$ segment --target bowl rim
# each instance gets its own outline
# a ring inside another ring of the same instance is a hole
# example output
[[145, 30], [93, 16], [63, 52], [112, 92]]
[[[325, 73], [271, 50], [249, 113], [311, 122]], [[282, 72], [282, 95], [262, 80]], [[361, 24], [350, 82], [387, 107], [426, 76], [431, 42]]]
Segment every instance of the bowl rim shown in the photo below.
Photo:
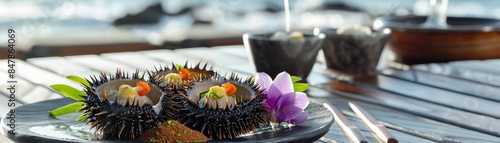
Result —
[[439, 27], [432, 27], [424, 26], [423, 23], [413, 24], [415, 23], [409, 23], [397, 22], [394, 20], [413, 19], [415, 20], [420, 19], [424, 19], [425, 22], [426, 16], [406, 15], [408, 16], [390, 16], [377, 18], [374, 22], [374, 29], [389, 28], [392, 30], [402, 31], [417, 32], [436, 32], [440, 33], [457, 32], [489, 32], [500, 31], [500, 19], [487, 18], [473, 17], [460, 17], [448, 16], [446, 21], [471, 20], [475, 20], [488, 21], [484, 24], [458, 25], [447, 25], [447, 27], [437, 28]]
[[[327, 36], [336, 35], [342, 35], [344, 34], [338, 34], [337, 31], [340, 28], [324, 27], [318, 27], [314, 28], [314, 31], [318, 31], [320, 33], [326, 34]], [[390, 35], [392, 31], [391, 30], [390, 28], [384, 27], [376, 29], [375, 29], [372, 27], [370, 27], [371, 33], [372, 31], [371, 35], [366, 35], [369, 36], [386, 35]], [[350, 34], [346, 34], [344, 35], [349, 35]]]
[[[275, 33], [244, 33], [242, 37], [244, 38], [242, 39], [254, 39], [258, 40], [273, 41], [281, 41], [283, 40], [275, 39], [271, 39], [270, 36], [271, 35]], [[305, 33], [301, 33], [304, 35], [304, 39], [307, 40], [311, 40], [316, 39], [321, 40], [326, 38], [326, 35], [323, 33], [313, 34]], [[288, 33], [290, 33], [289, 31]]]

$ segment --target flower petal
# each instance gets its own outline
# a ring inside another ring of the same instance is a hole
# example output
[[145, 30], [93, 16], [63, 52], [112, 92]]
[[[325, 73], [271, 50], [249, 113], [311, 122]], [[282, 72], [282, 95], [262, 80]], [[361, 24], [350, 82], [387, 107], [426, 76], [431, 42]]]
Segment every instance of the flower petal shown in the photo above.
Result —
[[292, 92], [281, 96], [278, 100], [273, 108], [276, 110], [280, 110], [283, 107], [285, 107], [289, 105], [292, 105], [302, 109], [304, 109], [308, 106], [309, 102], [308, 98], [306, 94], [302, 92]]
[[304, 113], [304, 109], [308, 106], [309, 102], [309, 101], [306, 94], [301, 92], [292, 92], [284, 95], [279, 98], [276, 104], [272, 110], [276, 111], [276, 115], [279, 122], [289, 122], [293, 124], [299, 124], [303, 122], [307, 119], [308, 113], [308, 112]]
[[280, 90], [282, 94], [287, 93], [293, 92], [293, 84], [291, 80], [291, 76], [286, 72], [282, 72], [278, 74], [274, 80], [273, 84], [271, 84], [275, 86]]
[[276, 115], [279, 122], [287, 122], [296, 117], [302, 112], [304, 111], [304, 110], [298, 107], [291, 105], [282, 108], [276, 112]]
[[284, 109], [286, 107], [292, 105], [290, 106], [294, 106], [294, 105], [296, 101], [296, 95], [297, 97], [296, 93], [292, 92], [281, 96], [278, 100], [276, 104], [273, 109], [278, 110]]
[[295, 104], [293, 104], [297, 107], [302, 108], [300, 109], [304, 109], [308, 106], [309, 102], [308, 98], [306, 94], [302, 92], [296, 92], [295, 95]]
[[[255, 81], [259, 84], [259, 89], [262, 90], [266, 90], [270, 85], [271, 87], [272, 82], [273, 82], [271, 78], [268, 74], [261, 72], [259, 73], [257, 73], [255, 77]], [[263, 93], [264, 95], [266, 91], [264, 91]]]
[[308, 111], [306, 110], [300, 113], [294, 118], [290, 120], [291, 125], [292, 124], [296, 124], [294, 125], [299, 124], [300, 124], [306, 121], [308, 117]]
[[[274, 108], [274, 107], [276, 104], [278, 100], [282, 95], [282, 93], [280, 93], [279, 88], [278, 90], [275, 86], [271, 85], [271, 87], [270, 87], [266, 90], [267, 92], [265, 95], [266, 101], [265, 101], [267, 106], [271, 107], [269, 108]], [[268, 92], [271, 91], [273, 92]]]
[[280, 97], [285, 94], [293, 92], [293, 84], [291, 80], [291, 78], [289, 74], [285, 72], [281, 72], [283, 73], [278, 74], [274, 81], [266, 91], [267, 91], [266, 100], [266, 104], [271, 107], [274, 107], [275, 104]]

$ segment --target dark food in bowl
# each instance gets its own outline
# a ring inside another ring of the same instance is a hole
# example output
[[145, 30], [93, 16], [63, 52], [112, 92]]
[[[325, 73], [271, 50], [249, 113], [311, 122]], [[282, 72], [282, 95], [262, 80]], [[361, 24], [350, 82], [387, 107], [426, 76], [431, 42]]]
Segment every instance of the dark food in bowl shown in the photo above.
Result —
[[382, 51], [384, 47], [387, 40], [389, 31], [376, 31], [364, 34], [339, 34], [338, 29], [321, 29], [321, 32], [326, 34], [327, 36], [323, 45], [323, 52], [325, 57], [325, 61], [328, 68], [340, 73], [346, 74], [350, 76], [359, 76], [372, 75], [376, 73], [376, 67]]
[[443, 62], [459, 60], [488, 59], [500, 57], [500, 20], [495, 19], [460, 17], [447, 17], [448, 26], [445, 28], [440, 28], [426, 27], [422, 26], [427, 17], [423, 16], [401, 16], [399, 17], [390, 17], [379, 19], [383, 27], [392, 28], [392, 33], [388, 43], [390, 48], [396, 55], [399, 61], [404, 63], [411, 64], [434, 62]]

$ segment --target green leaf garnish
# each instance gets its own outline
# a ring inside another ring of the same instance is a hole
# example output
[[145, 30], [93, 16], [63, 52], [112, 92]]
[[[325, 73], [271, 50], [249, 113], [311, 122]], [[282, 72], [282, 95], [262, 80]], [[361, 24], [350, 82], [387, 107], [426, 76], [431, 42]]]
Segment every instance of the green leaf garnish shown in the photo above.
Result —
[[305, 83], [293, 83], [294, 92], [302, 92], [308, 89], [309, 88], [309, 84]]
[[253, 84], [255, 83], [255, 78], [251, 78], [250, 83]]
[[206, 92], [201, 92], [199, 95], [200, 100], [201, 99], [205, 97], [207, 95], [208, 91], [204, 91]]
[[88, 114], [84, 114], [80, 115], [77, 119], [77, 121], [84, 121], [84, 118], [85, 120], [88, 116]]
[[51, 111], [49, 111], [49, 115], [55, 117], [62, 115], [76, 112], [80, 109], [84, 107], [84, 103], [82, 102], [74, 102], [76, 103], [72, 103], [59, 108]]
[[209, 92], [209, 96], [217, 99], [220, 99], [224, 96], [220, 96], [213, 92]]
[[291, 76], [292, 83], [294, 83], [302, 80], [302, 78], [297, 76]]
[[235, 99], [237, 102], [238, 103], [239, 103], [243, 102], [241, 96], [237, 95], [233, 95]]
[[309, 87], [310, 86], [306, 83], [300, 83], [299, 81], [303, 80], [302, 79], [301, 77], [295, 76], [291, 76], [291, 80], [293, 84], [294, 92], [302, 92], [308, 89]]
[[65, 77], [67, 78], [78, 83], [84, 84], [85, 86], [90, 87], [90, 83], [86, 80], [85, 79], [75, 75], [69, 75]]
[[180, 70], [184, 68], [183, 65], [177, 64], [175, 64], [175, 68], [176, 70]]
[[88, 95], [84, 92], [67, 85], [61, 84], [55, 84], [50, 86], [50, 87], [56, 91], [57, 91], [62, 94], [68, 97], [78, 101], [84, 100], [84, 98], [80, 96], [86, 96]]

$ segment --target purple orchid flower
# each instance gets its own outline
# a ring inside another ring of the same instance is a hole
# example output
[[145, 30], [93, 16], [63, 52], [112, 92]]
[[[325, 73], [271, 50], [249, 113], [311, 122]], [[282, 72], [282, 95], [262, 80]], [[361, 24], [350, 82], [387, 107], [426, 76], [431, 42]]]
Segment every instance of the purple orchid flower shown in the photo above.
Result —
[[292, 80], [290, 75], [286, 72], [280, 72], [273, 81], [269, 75], [265, 73], [257, 73], [256, 80], [259, 85], [259, 89], [264, 91], [262, 93], [266, 99], [265, 103], [270, 121], [276, 123], [287, 122], [291, 124], [301, 124], [307, 119], [308, 115], [308, 111], [304, 110], [308, 105], [310, 103], [306, 94], [302, 92], [294, 92]]

